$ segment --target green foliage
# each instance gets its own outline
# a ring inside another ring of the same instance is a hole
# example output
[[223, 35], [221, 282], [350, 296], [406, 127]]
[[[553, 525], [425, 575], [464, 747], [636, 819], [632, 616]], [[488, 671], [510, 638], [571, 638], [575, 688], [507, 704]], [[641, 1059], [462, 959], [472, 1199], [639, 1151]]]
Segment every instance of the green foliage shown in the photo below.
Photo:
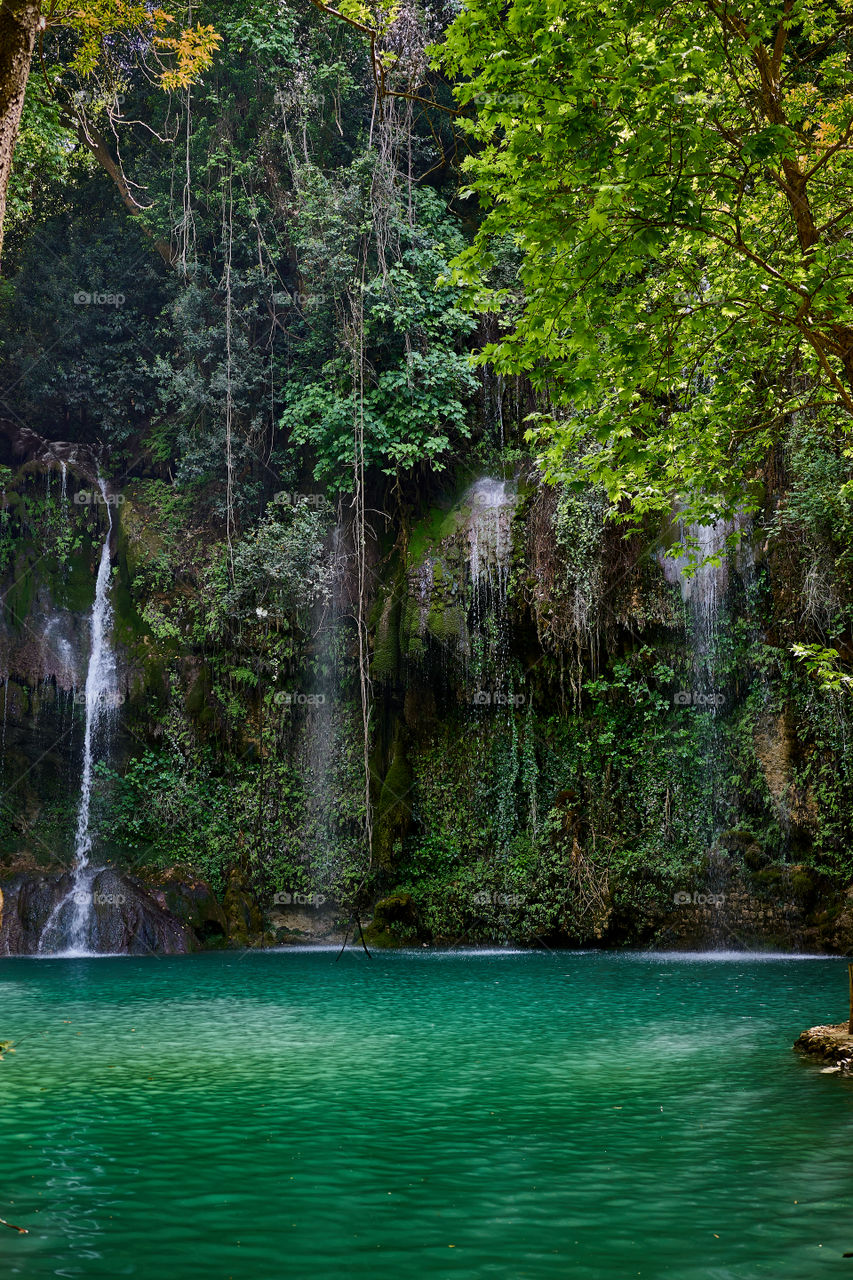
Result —
[[839, 666], [839, 655], [836, 649], [814, 644], [796, 644], [791, 647], [795, 657], [803, 662], [810, 675], [816, 678], [821, 687], [828, 692], [840, 693], [844, 692], [849, 694], [853, 689], [853, 675], [843, 672]]
[[[120, 772], [102, 764], [98, 772], [110, 784], [102, 823], [121, 860], [132, 866], [162, 869], [178, 863], [190, 866], [221, 893], [230, 867], [241, 866], [270, 907], [276, 891], [320, 892], [345, 904], [364, 879], [359, 757], [353, 748], [354, 708], [340, 709], [340, 732], [334, 734], [326, 789], [301, 761], [311, 749], [311, 719], [281, 703], [270, 690], [266, 695], [263, 720], [257, 718], [256, 673], [236, 668], [230, 673], [239, 690], [240, 715], [245, 729], [248, 705], [253, 721], [254, 751], [224, 755], [197, 744], [190, 721], [172, 714], [166, 718], [167, 749], [145, 749]], [[295, 740], [296, 750], [280, 754], [278, 744]], [[261, 753], [260, 724], [265, 726]]]
[[811, 541], [833, 544], [849, 558], [853, 552], [853, 472], [848, 455], [842, 454], [807, 421], [798, 429], [792, 430], [786, 451], [786, 461], [791, 473], [791, 479], [776, 521], [777, 527], [797, 526], [811, 536]]
[[331, 578], [334, 568], [325, 549], [334, 512], [328, 503], [310, 501], [307, 495], [284, 492], [271, 500], [261, 521], [248, 532], [235, 549], [233, 560], [233, 585], [226, 594], [224, 608], [235, 618], [245, 617], [252, 611], [263, 617], [294, 616], [316, 602], [328, 598]]
[[[835, 404], [847, 375], [832, 326], [846, 327], [848, 150], [827, 151], [849, 113], [834, 10], [792, 10], [778, 127], [763, 125], [753, 55], [737, 34], [722, 49], [714, 10], [518, 0], [503, 8], [475, 0], [457, 17], [447, 45], [474, 146], [468, 172], [486, 213], [457, 195], [450, 121], [398, 99], [375, 108], [367, 44], [359, 33], [307, 6], [204, 0], [192, 17], [222, 33], [223, 54], [197, 84], [167, 101], [130, 59], [90, 79], [86, 109], [102, 125], [122, 105], [121, 160], [142, 208], [133, 218], [70, 135], [53, 151], [56, 114], [33, 96], [20, 155], [8, 284], [2, 290], [3, 416], [98, 451], [127, 494], [117, 535], [117, 619], [135, 611], [123, 722], [139, 753], [107, 776], [99, 824], [116, 855], [143, 869], [189, 864], [221, 890], [237, 866], [269, 905], [277, 891], [321, 892], [348, 905], [399, 887], [413, 894], [423, 924], [442, 938], [605, 938], [611, 911], [625, 934], [676, 888], [701, 881], [720, 830], [748, 828], [758, 858], [849, 875], [852, 840], [842, 689], [853, 534], [845, 420]], [[774, 515], [755, 536], [761, 582], [731, 590], [752, 611], [722, 621], [710, 661], [726, 694], [719, 715], [672, 700], [695, 677], [676, 594], [663, 584], [653, 555], [660, 522], [681, 499], [685, 519], [765, 502]], [[7, 468], [0, 531], [7, 617], [23, 622], [42, 582], [31, 570], [39, 555], [54, 598], [91, 604], [93, 550], [104, 533], [92, 508], [60, 509], [56, 492]], [[365, 879], [363, 738], [354, 631], [345, 617], [332, 633], [317, 624], [349, 609], [348, 582], [333, 581], [330, 501], [352, 484], [355, 419], [363, 414], [367, 504], [384, 587], [369, 599], [375, 683], [370, 724], [375, 826], [374, 873]], [[470, 579], [465, 548], [442, 548], [463, 517], [440, 506], [442, 493], [482, 473], [520, 477], [506, 615]], [[786, 193], [771, 176], [822, 157], [823, 185], [807, 182], [818, 220], [838, 227], [803, 253]], [[630, 608], [600, 608], [620, 574], [606, 520], [629, 512], [642, 519], [647, 572], [626, 577]], [[526, 449], [496, 446], [496, 393], [512, 438], [512, 404], [543, 414], [533, 422], [553, 487], [545, 496]], [[472, 683], [525, 697], [519, 706], [471, 707]], [[763, 757], [783, 741], [786, 792], [771, 791]], [[467, 350], [476, 341], [495, 364], [481, 396]], [[409, 581], [428, 560], [434, 589], [423, 617]], [[75, 84], [72, 41], [56, 52], [64, 83]], [[764, 39], [775, 15], [751, 8], [743, 19]], [[74, 302], [79, 293], [122, 295], [121, 305]], [[793, 64], [836, 35], [808, 71]], [[167, 268], [146, 231], [174, 254]]]
[[[758, 507], [757, 472], [792, 411], [808, 413], [821, 435], [848, 429], [853, 403], [848, 235], [851, 158], [845, 143], [853, 116], [847, 80], [851, 33], [847, 17], [829, 2], [747, 7], [736, 15], [720, 6], [599, 4], [597, 0], [515, 0], [506, 8], [473, 0], [451, 25], [441, 58], [459, 80], [457, 96], [477, 113], [461, 122], [480, 146], [466, 163], [474, 189], [488, 210], [473, 245], [457, 259], [456, 274], [476, 309], [509, 307], [507, 331], [482, 354], [505, 373], [524, 372], [558, 405], [535, 428], [550, 473], [599, 482], [622, 515], [640, 520], [646, 511], [669, 515], [675, 496], [694, 520]], [[523, 256], [517, 287], [488, 277], [509, 240]]]
[[[459, 236], [448, 220], [438, 215], [435, 198], [421, 193], [413, 204], [423, 221], [415, 230], [400, 223], [401, 257], [386, 270], [378, 272], [362, 287], [327, 273], [330, 287], [340, 289], [346, 284], [358, 291], [364, 316], [363, 342], [369, 377], [364, 390], [353, 386], [352, 357], [342, 353], [322, 365], [319, 380], [290, 383], [286, 391], [287, 408], [280, 421], [295, 446], [308, 446], [315, 461], [314, 477], [338, 489], [351, 483], [354, 424], [363, 415], [366, 463], [393, 476], [425, 464], [441, 471], [452, 444], [468, 436], [467, 401], [477, 385], [459, 341], [473, 327], [470, 318], [456, 306], [455, 292], [435, 282], [447, 265], [445, 241], [458, 248]], [[342, 216], [336, 209], [333, 216], [336, 222]], [[326, 226], [325, 237], [335, 233]]]
[[81, 162], [74, 133], [60, 122], [60, 104], [49, 95], [42, 72], [33, 69], [29, 79], [19, 135], [15, 147], [14, 162], [7, 197], [8, 202], [4, 232], [12, 240], [19, 226], [23, 229], [39, 220], [39, 188], [48, 181], [59, 184], [67, 182]]

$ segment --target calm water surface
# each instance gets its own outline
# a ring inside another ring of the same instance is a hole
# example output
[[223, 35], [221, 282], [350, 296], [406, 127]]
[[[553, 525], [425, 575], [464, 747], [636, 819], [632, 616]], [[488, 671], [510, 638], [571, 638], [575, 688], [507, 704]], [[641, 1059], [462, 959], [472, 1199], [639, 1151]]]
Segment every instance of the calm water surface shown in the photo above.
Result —
[[380, 955], [278, 952], [147, 959], [0, 961], [0, 1038], [15, 1037], [19, 1051], [0, 1064], [0, 1216], [30, 1228], [29, 1237], [0, 1231], [0, 1277], [141, 1277], [145, 1280], [274, 1280], [293, 1277], [502, 1278], [737, 1280], [853, 1280], [853, 1170], [853, 1085], [800, 1062], [789, 1046], [803, 1026], [840, 1019], [846, 1009], [847, 966], [835, 960], [514, 953]]

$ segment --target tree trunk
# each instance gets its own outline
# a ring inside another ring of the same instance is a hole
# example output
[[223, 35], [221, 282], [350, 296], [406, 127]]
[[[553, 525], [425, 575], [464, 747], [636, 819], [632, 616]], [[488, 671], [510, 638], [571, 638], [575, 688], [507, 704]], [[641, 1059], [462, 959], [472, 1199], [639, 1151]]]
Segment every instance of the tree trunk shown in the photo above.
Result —
[[2, 258], [3, 226], [5, 218], [7, 194], [15, 145], [18, 135], [25, 95], [40, 17], [40, 0], [0, 0], [0, 258]]
[[[102, 135], [94, 126], [87, 122], [73, 121], [70, 116], [64, 123], [77, 129], [78, 136], [82, 144], [87, 147], [113, 181], [125, 206], [133, 216], [138, 216], [144, 209], [134, 197], [119, 165], [113, 157]], [[143, 227], [144, 232], [152, 241], [157, 251], [168, 267], [175, 267], [175, 254], [169, 242], [152, 234], [148, 228]]]

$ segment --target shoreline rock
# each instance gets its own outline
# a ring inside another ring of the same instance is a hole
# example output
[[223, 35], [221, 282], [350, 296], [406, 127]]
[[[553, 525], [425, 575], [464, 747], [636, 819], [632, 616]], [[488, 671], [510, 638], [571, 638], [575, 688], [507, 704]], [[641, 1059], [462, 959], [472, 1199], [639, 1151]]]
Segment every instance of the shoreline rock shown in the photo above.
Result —
[[825, 1064], [824, 1069], [825, 1073], [836, 1073], [844, 1075], [853, 1075], [853, 1036], [849, 1031], [849, 1024], [845, 1022], [840, 1024], [815, 1026], [803, 1032], [794, 1044], [794, 1049], [804, 1056]]

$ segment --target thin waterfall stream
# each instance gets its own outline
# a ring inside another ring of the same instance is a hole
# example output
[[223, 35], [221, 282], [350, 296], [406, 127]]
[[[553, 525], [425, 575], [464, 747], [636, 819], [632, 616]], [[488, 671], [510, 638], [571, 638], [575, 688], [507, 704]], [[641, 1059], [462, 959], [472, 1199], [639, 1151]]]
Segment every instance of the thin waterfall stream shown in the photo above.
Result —
[[39, 954], [83, 955], [92, 953], [95, 920], [93, 883], [100, 869], [91, 865], [93, 839], [90, 823], [92, 783], [96, 749], [103, 744], [118, 701], [115, 655], [110, 644], [112, 613], [109, 597], [111, 558], [110, 546], [113, 528], [112, 510], [105, 481], [99, 477], [98, 485], [108, 521], [107, 531], [102, 547], [96, 581], [95, 597], [91, 615], [91, 642], [85, 689], [85, 723], [80, 793], [75, 834], [73, 880], [69, 892], [56, 906], [47, 921], [39, 943]]
[[717, 950], [730, 942], [730, 931], [726, 908], [730, 887], [730, 869], [728, 859], [718, 842], [724, 811], [724, 786], [721, 717], [726, 701], [726, 676], [719, 650], [720, 638], [729, 618], [730, 558], [728, 551], [728, 540], [736, 528], [736, 522], [720, 520], [710, 525], [693, 524], [680, 531], [695, 548], [695, 563], [687, 553], [675, 558], [662, 557], [661, 562], [667, 581], [679, 587], [686, 609], [685, 641], [690, 659], [691, 687], [681, 690], [676, 699], [680, 705], [692, 705], [704, 719], [701, 729], [707, 786], [708, 810], [696, 818], [705, 826], [708, 851], [708, 888], [715, 904], [708, 929], [708, 943]]

